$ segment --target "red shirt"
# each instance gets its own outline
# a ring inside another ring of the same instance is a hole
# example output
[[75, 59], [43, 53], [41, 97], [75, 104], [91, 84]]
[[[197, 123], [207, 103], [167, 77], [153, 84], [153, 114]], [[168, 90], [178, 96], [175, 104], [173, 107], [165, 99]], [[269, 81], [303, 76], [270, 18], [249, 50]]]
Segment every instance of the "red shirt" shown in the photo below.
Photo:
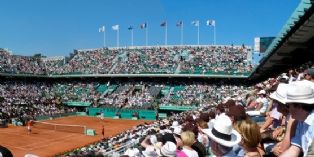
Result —
[[27, 126], [32, 126], [33, 122], [32, 124], [32, 121], [28, 121], [27, 124]]

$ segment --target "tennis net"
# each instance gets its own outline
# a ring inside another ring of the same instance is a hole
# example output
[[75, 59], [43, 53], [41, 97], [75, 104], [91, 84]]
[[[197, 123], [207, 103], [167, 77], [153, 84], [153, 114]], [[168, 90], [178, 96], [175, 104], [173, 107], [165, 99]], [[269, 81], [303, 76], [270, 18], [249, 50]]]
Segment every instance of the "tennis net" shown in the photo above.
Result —
[[85, 125], [75, 125], [61, 124], [53, 123], [38, 121], [33, 121], [33, 126], [34, 128], [45, 129], [57, 131], [67, 132], [76, 133], [80, 133], [85, 134], [87, 129]]

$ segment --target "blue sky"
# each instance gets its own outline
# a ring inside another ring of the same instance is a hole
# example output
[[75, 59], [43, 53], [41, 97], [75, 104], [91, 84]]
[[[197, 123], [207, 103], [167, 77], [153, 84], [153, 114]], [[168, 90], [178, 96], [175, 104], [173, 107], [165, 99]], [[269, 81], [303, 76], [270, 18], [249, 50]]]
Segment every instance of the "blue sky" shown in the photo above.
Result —
[[213, 27], [206, 27], [206, 20], [211, 19], [216, 20], [217, 44], [240, 44], [253, 45], [254, 37], [265, 36], [275, 36], [290, 16], [299, 3], [299, 0], [0, 0], [1, 9], [0, 20], [0, 48], [7, 48], [15, 54], [24, 55], [32, 55], [36, 53], [41, 53], [48, 56], [58, 56], [63, 55], [67, 56], [76, 49], [100, 48], [103, 44], [103, 35], [97, 31], [101, 25], [106, 25], [106, 38], [107, 46], [111, 47], [116, 46], [116, 32], [111, 29], [111, 25], [120, 24], [120, 46], [125, 46], [130, 45], [130, 33], [127, 28], [131, 25], [135, 26], [134, 33], [134, 45], [145, 45], [145, 32], [138, 27], [143, 22], [148, 22], [148, 45], [159, 45], [164, 43], [164, 28], [160, 27], [160, 23], [165, 20], [168, 22], [168, 45], [180, 44], [180, 29], [175, 26], [176, 22], [182, 20], [184, 23], [184, 44], [190, 45], [197, 43], [197, 28], [191, 25], [191, 21], [196, 20], [200, 20], [200, 44], [213, 44]]

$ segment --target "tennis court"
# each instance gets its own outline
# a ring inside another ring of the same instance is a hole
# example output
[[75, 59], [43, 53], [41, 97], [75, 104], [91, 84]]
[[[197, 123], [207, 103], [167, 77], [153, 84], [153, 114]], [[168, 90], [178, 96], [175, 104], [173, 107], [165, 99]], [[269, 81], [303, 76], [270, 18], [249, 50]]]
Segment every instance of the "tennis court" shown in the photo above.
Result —
[[45, 129], [33, 127], [32, 134], [28, 135], [26, 127], [9, 126], [9, 128], [0, 128], [0, 144], [8, 148], [12, 151], [13, 155], [18, 157], [22, 157], [26, 154], [34, 154], [42, 157], [49, 156], [53, 156], [59, 153], [68, 151], [97, 141], [103, 137], [100, 134], [102, 125], [106, 126], [105, 129], [105, 136], [107, 137], [112, 136], [139, 124], [142, 124], [148, 121], [134, 120], [126, 120], [104, 119], [103, 120], [96, 117], [78, 116], [73, 116], [69, 117], [65, 117], [46, 121], [46, 122], [52, 123], [74, 125], [85, 125], [89, 129], [95, 129], [97, 136], [87, 136], [81, 133], [74, 133], [63, 131], [56, 131], [53, 129]]

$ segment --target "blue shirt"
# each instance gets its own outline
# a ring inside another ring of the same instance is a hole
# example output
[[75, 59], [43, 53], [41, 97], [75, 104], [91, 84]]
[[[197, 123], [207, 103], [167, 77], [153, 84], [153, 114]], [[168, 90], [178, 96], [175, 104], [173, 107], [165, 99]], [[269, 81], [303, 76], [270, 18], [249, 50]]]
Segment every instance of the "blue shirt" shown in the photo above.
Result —
[[292, 138], [291, 143], [291, 144], [301, 148], [304, 153], [304, 156], [308, 155], [307, 154], [308, 148], [311, 144], [313, 140], [314, 136], [314, 110], [312, 110], [312, 111], [305, 120], [304, 122], [300, 121], [296, 122], [298, 123], [296, 129], [295, 136]]

